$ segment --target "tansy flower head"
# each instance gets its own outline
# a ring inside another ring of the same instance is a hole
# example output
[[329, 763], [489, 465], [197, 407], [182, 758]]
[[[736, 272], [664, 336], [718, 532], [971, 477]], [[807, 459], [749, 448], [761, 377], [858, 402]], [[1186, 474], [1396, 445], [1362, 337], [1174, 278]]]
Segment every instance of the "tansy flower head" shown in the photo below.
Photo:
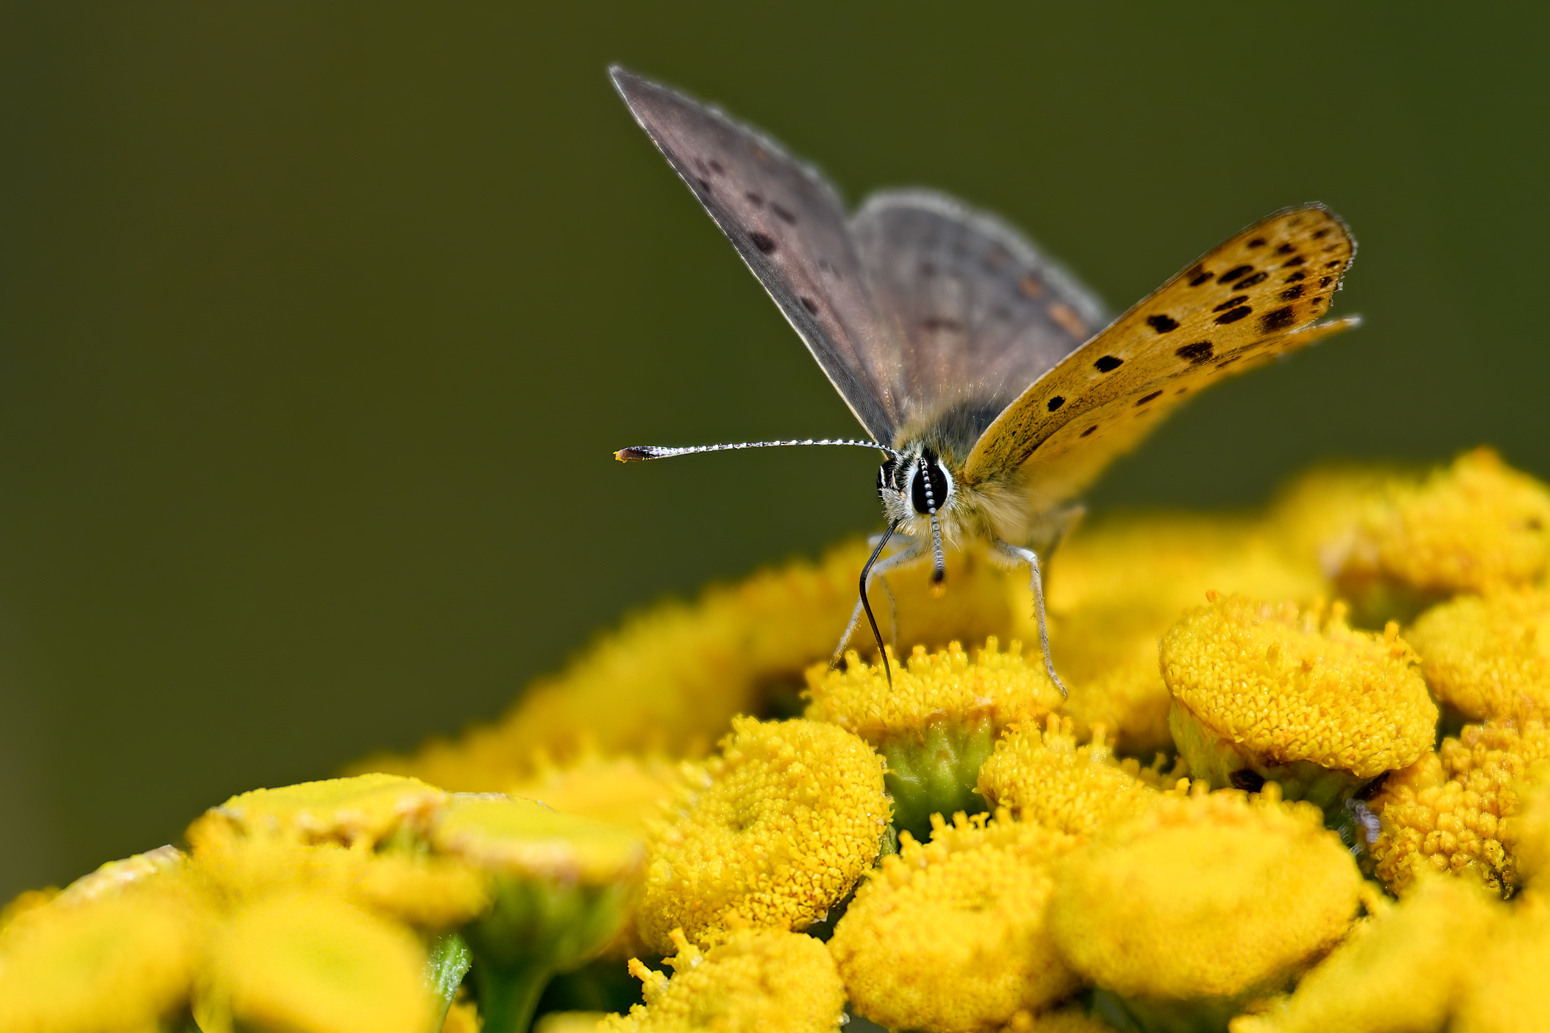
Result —
[[1107, 824], [1137, 815], [1155, 800], [1158, 791], [1141, 779], [1133, 759], [1124, 766], [1116, 763], [1099, 727], [1088, 747], [1078, 748], [1070, 720], [1051, 717], [1042, 733], [1036, 722], [1023, 724], [997, 743], [993, 754], [980, 769], [978, 791], [992, 807], [1006, 807], [1015, 818], [1075, 836], [1089, 836]]
[[1460, 456], [1449, 468], [1435, 471], [1419, 484], [1394, 479], [1378, 499], [1365, 508], [1335, 561], [1339, 588], [1370, 618], [1409, 617], [1427, 602], [1464, 592], [1478, 593], [1504, 587], [1524, 585], [1541, 578], [1550, 564], [1550, 493], [1544, 485], [1507, 467], [1492, 450], [1481, 448]]
[[425, 978], [426, 954], [420, 942], [405, 929], [354, 905], [313, 894], [277, 894], [240, 910], [221, 929], [213, 945], [212, 984], [205, 988], [194, 1013], [201, 1029], [215, 1033], [239, 1029], [295, 1031], [305, 1033], [424, 1033], [439, 1010]]
[[1520, 877], [1531, 887], [1542, 894], [1548, 888], [1543, 877], [1550, 868], [1550, 771], [1546, 771], [1544, 762], [1534, 764], [1520, 783], [1518, 797], [1519, 813], [1503, 824], [1502, 833], [1505, 847], [1516, 857]]
[[495, 794], [460, 794], [452, 796], [433, 818], [427, 837], [433, 852], [473, 865], [487, 876], [492, 907], [460, 931], [473, 953], [473, 976], [478, 989], [481, 1018], [492, 1033], [525, 1031], [542, 990], [553, 974], [576, 968], [597, 954], [624, 926], [637, 893], [645, 856], [642, 840], [613, 826], [554, 811], [539, 802]]
[[1550, 755], [1550, 728], [1538, 718], [1517, 723], [1497, 720], [1465, 727], [1458, 738], [1447, 738], [1435, 754], [1388, 778], [1368, 806], [1380, 817], [1381, 831], [1371, 849], [1376, 874], [1396, 893], [1406, 893], [1421, 869], [1476, 876], [1506, 895], [1522, 883], [1507, 823], [1519, 814], [1519, 797], [1531, 783], [1527, 780]]
[[1421, 656], [1423, 673], [1435, 696], [1468, 720], [1550, 714], [1550, 589], [1537, 588], [1497, 590], [1484, 597], [1470, 595], [1457, 597], [1427, 610], [1405, 634]]
[[1053, 885], [1048, 863], [1075, 845], [1075, 839], [1036, 825], [1017, 823], [1003, 810], [994, 821], [957, 815], [951, 827], [934, 817], [932, 841], [923, 845], [902, 833], [900, 853], [884, 857], [882, 865], [857, 892], [829, 943], [857, 1013], [886, 1027], [947, 1033], [998, 1029], [1011, 1023], [1026, 1025], [1032, 1014], [1073, 992], [1080, 983], [1058, 954], [1045, 926], [1044, 907]]
[[1177, 744], [1192, 773], [1216, 786], [1253, 787], [1264, 779], [1280, 782], [1287, 797], [1307, 798], [1330, 810], [1379, 774], [1408, 765], [1430, 748], [1438, 715], [1410, 650], [1392, 624], [1382, 636], [1349, 629], [1338, 605], [1325, 621], [1317, 609], [1301, 613], [1290, 604], [1278, 607], [1230, 595], [1190, 612], [1161, 639], [1161, 671], [1176, 701], [1170, 719]]
[[1301, 980], [1293, 995], [1277, 999], [1263, 1014], [1242, 1016], [1231, 1022], [1231, 1033], [1322, 1033], [1331, 1029], [1349, 1033], [1423, 1033], [1444, 1029], [1460, 998], [1473, 981], [1479, 955], [1506, 910], [1474, 884], [1431, 874], [1404, 901], [1374, 917], [1357, 922], [1350, 936]]
[[[1175, 622], [1183, 610], [1197, 603], [1207, 591], [1244, 592], [1258, 597], [1310, 599], [1326, 592], [1323, 576], [1311, 556], [1295, 557], [1256, 523], [1246, 518], [1176, 514], [1126, 515], [1079, 528], [1050, 560], [1049, 605], [1053, 620], [1052, 648], [1057, 666], [1072, 690], [1063, 709], [1081, 730], [1101, 723], [1115, 739], [1120, 752], [1145, 758], [1173, 749], [1167, 719], [1171, 699], [1157, 669], [1157, 638]], [[1036, 630], [1030, 623], [1021, 633], [1028, 642]]]
[[1140, 817], [1115, 827], [1066, 858], [1059, 866], [1047, 916], [1051, 935], [1068, 964], [1144, 1025], [1159, 1014], [1224, 1021], [1252, 997], [1278, 988], [1345, 934], [1357, 908], [1362, 881], [1353, 860], [1335, 835], [1325, 830], [1318, 810], [1307, 803], [1283, 804], [1270, 787], [1252, 802], [1236, 791], [1163, 797]]
[[415, 779], [377, 773], [304, 783], [275, 789], [260, 789], [237, 795], [202, 816], [188, 835], [195, 840], [218, 833], [211, 826], [223, 825], [249, 836], [287, 837], [299, 842], [375, 846], [408, 822], [421, 821], [443, 803], [446, 792]]
[[539, 800], [556, 811], [580, 816], [644, 835], [651, 821], [671, 799], [682, 778], [678, 765], [660, 757], [615, 756], [607, 758], [592, 749], [563, 765], [542, 763], [530, 777], [507, 788], [508, 795]]
[[977, 775], [1001, 731], [1013, 721], [1037, 719], [1059, 705], [1062, 698], [1039, 662], [1025, 662], [1018, 642], [1003, 654], [994, 636], [971, 658], [956, 642], [937, 654], [916, 646], [907, 666], [896, 669], [890, 686], [881, 667], [865, 664], [852, 652], [845, 670], [810, 669], [808, 719], [833, 723], [867, 741], [886, 758], [885, 782], [894, 804], [894, 825], [923, 837], [930, 829], [930, 815], [983, 810], [983, 800], [972, 793]]
[[0, 1029], [17, 1033], [95, 1033], [100, 1030], [152, 1030], [171, 1027], [187, 1013], [190, 988], [196, 977], [205, 918], [196, 902], [175, 880], [157, 879], [123, 893], [124, 883], [115, 882], [111, 891], [99, 883], [94, 892], [66, 893], [24, 914], [0, 931]]
[[665, 954], [675, 946], [669, 934], [680, 927], [692, 943], [709, 944], [725, 938], [731, 923], [800, 930], [821, 919], [842, 900], [876, 858], [891, 814], [879, 757], [860, 738], [833, 725], [803, 719], [772, 723], [738, 717], [720, 753], [692, 772], [690, 782], [674, 804], [672, 818], [652, 834], [645, 892], [637, 920], [646, 943]]
[[597, 1033], [679, 1033], [686, 1030], [704, 1030], [708, 1033], [814, 1033], [838, 1029], [844, 1021], [845, 992], [829, 953], [820, 941], [804, 934], [770, 929], [742, 929], [704, 953], [677, 932], [670, 938], [678, 953], [664, 960], [675, 970], [671, 978], [634, 960], [630, 971], [643, 981], [645, 1004], [633, 1007], [628, 1015], [611, 1015], [596, 1026]]
[[1550, 1028], [1550, 999], [1545, 992], [1545, 974], [1550, 971], [1550, 901], [1531, 895], [1493, 926], [1490, 937], [1468, 967], [1469, 985], [1448, 1028], [1449, 1033], [1536, 1033]]

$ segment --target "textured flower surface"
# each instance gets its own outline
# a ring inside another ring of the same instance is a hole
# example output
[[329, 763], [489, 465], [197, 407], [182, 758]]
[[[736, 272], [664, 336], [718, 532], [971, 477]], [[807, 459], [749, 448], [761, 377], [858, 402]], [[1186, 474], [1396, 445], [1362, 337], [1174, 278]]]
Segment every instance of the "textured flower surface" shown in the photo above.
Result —
[[826, 664], [868, 551], [862, 541], [635, 615], [563, 671], [532, 686], [500, 720], [408, 755], [370, 757], [349, 777], [243, 793], [195, 818], [180, 843], [107, 864], [64, 888], [28, 891], [0, 911], [0, 1030], [28, 1033], [437, 1033], [608, 1033], [811, 1033], [876, 1026], [927, 1033], [1461, 1031], [1550, 1029], [1542, 975], [1550, 966], [1550, 585], [1550, 490], [1481, 449], [1430, 472], [1336, 466], [1306, 473], [1259, 515], [1122, 514], [1078, 529], [1047, 568], [1053, 656], [1072, 692], [1063, 700], [1043, 671], [1027, 585], [974, 545], [949, 552], [946, 593], [933, 593], [929, 568], [898, 571], [874, 590], [901, 659], [851, 652], [838, 670]]

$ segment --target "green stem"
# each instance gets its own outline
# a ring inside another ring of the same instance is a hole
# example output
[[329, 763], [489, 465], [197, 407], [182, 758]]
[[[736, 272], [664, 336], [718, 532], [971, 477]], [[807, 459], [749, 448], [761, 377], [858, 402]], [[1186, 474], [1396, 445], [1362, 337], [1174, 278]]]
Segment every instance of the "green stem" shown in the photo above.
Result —
[[483, 1033], [526, 1033], [542, 994], [553, 974], [551, 970], [537, 966], [523, 966], [498, 969], [475, 960], [475, 971]]

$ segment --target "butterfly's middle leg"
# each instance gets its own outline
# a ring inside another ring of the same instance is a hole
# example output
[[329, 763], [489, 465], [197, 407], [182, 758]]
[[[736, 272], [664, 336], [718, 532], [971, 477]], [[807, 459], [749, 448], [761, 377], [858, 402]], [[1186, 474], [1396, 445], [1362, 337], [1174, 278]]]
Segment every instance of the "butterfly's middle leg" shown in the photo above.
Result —
[[992, 543], [997, 552], [1014, 566], [1026, 563], [1030, 570], [1030, 588], [1034, 597], [1035, 611], [1040, 641], [1047, 673], [1064, 698], [1068, 695], [1067, 687], [1056, 672], [1051, 656], [1047, 626], [1041, 567], [1038, 555], [1034, 550], [1013, 545], [999, 539], [993, 539]]

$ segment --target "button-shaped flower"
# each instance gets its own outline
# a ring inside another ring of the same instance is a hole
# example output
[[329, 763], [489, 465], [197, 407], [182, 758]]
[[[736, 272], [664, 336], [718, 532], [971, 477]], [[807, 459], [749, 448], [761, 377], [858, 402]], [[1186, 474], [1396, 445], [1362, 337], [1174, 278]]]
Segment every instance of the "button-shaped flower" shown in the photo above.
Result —
[[1179, 750], [1194, 777], [1208, 779], [1213, 787], [1253, 788], [1265, 781], [1280, 782], [1285, 797], [1311, 800], [1331, 812], [1368, 782], [1387, 771], [1406, 766], [1431, 748], [1438, 714], [1409, 646], [1399, 639], [1394, 624], [1381, 635], [1349, 629], [1338, 604], [1326, 619], [1317, 609], [1305, 611], [1229, 595], [1189, 612], [1161, 641], [1160, 658], [1164, 678], [1175, 698], [1170, 720]]
[[665, 954], [674, 949], [671, 931], [681, 928], [690, 942], [710, 946], [741, 926], [803, 929], [827, 916], [877, 859], [890, 817], [890, 804], [883, 785], [882, 761], [864, 741], [835, 725], [800, 719], [782, 722], [737, 718], [719, 754], [691, 771], [688, 785], [674, 802], [671, 818], [652, 834], [644, 896], [637, 916], [644, 942]]
[[829, 943], [857, 1013], [888, 1028], [952, 1033], [997, 1029], [1017, 1022], [1025, 1025], [1033, 1014], [1076, 990], [1080, 982], [1060, 956], [1045, 926], [1045, 904], [1054, 885], [1049, 863], [1074, 846], [1076, 839], [1035, 825], [1015, 822], [1003, 810], [994, 821], [957, 815], [951, 827], [935, 818], [931, 841], [923, 845], [902, 833], [900, 853], [888, 856], [856, 894]]
[[1355, 863], [1336, 835], [1324, 829], [1320, 812], [1306, 803], [1283, 804], [1269, 789], [1252, 801], [1236, 791], [1165, 797], [1138, 818], [1115, 827], [1066, 858], [1059, 866], [1048, 912], [1049, 930], [1064, 959], [1100, 990], [1102, 999], [1152, 1029], [1182, 1020], [1222, 1024], [1252, 998], [1281, 988], [1344, 935], [1357, 909], [1363, 883]]
[[973, 794], [979, 771], [1002, 731], [1014, 721], [1039, 719], [1060, 704], [1062, 698], [1038, 660], [1025, 661], [1019, 643], [1002, 653], [994, 636], [971, 657], [956, 643], [935, 654], [917, 646], [905, 667], [896, 667], [890, 684], [880, 666], [868, 665], [851, 653], [845, 670], [810, 670], [806, 717], [840, 726], [871, 744], [887, 760], [885, 782], [894, 804], [894, 825], [922, 838], [931, 830], [930, 815], [984, 810], [984, 799]]

